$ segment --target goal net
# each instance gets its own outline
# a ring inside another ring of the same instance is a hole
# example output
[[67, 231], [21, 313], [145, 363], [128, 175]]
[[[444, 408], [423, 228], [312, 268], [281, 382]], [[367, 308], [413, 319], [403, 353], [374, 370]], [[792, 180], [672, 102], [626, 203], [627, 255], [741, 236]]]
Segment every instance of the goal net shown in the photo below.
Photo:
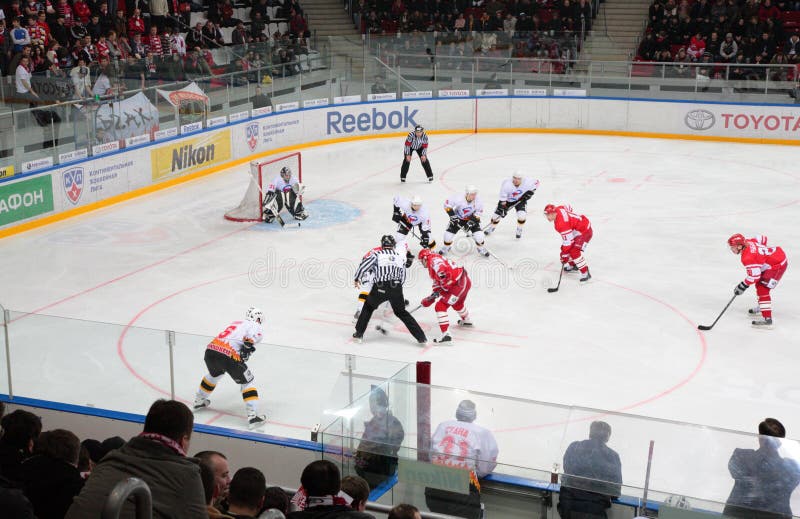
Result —
[[279, 174], [283, 167], [289, 167], [299, 182], [303, 181], [302, 173], [301, 153], [297, 152], [275, 158], [250, 161], [250, 181], [241, 203], [236, 207], [226, 212], [224, 216], [228, 220], [240, 222], [253, 222], [262, 220], [264, 196], [269, 185]]

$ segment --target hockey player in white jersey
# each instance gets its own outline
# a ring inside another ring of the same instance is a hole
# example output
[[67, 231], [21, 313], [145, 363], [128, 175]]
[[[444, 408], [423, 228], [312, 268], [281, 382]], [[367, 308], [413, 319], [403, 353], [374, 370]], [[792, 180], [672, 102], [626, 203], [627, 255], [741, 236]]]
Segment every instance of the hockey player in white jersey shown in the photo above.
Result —
[[305, 220], [308, 216], [300, 199], [305, 188], [305, 186], [296, 179], [291, 169], [287, 167], [283, 167], [278, 175], [272, 182], [267, 189], [263, 203], [264, 211], [264, 221], [269, 223], [275, 220], [284, 206], [296, 220]]
[[432, 512], [461, 517], [479, 519], [482, 515], [480, 493], [480, 479], [486, 476], [496, 468], [499, 450], [495, 439], [491, 431], [474, 423], [477, 416], [475, 403], [469, 400], [464, 400], [459, 403], [456, 413], [456, 420], [450, 420], [439, 424], [431, 438], [431, 463], [468, 470], [470, 474], [469, 495], [431, 488], [425, 488], [426, 503]]
[[430, 240], [431, 226], [430, 218], [428, 209], [423, 205], [421, 197], [415, 195], [410, 200], [398, 195], [393, 198], [393, 213], [392, 220], [398, 224], [398, 228], [395, 234], [396, 239], [398, 243], [406, 242], [409, 232], [413, 232], [416, 227], [419, 232], [420, 247], [424, 248], [435, 248], [436, 242]]
[[477, 194], [478, 190], [474, 185], [467, 185], [463, 195], [452, 195], [445, 203], [443, 207], [451, 220], [444, 234], [443, 240], [444, 244], [438, 253], [445, 256], [450, 250], [456, 234], [461, 230], [471, 233], [477, 247], [477, 252], [483, 256], [489, 257], [489, 252], [484, 246], [485, 237], [480, 225], [480, 219], [483, 213], [483, 203]]
[[239, 384], [248, 415], [248, 425], [252, 429], [262, 425], [266, 422], [266, 416], [258, 413], [259, 396], [253, 381], [254, 377], [246, 363], [250, 356], [256, 350], [255, 345], [262, 341], [263, 335], [262, 321], [263, 317], [261, 310], [251, 306], [246, 312], [245, 321], [234, 321], [207, 345], [204, 358], [208, 373], [203, 377], [194, 402], [194, 409], [199, 410], [210, 406], [209, 397], [225, 374], [229, 374], [234, 381]]
[[526, 220], [526, 203], [535, 193], [539, 186], [539, 181], [525, 176], [519, 171], [515, 171], [512, 177], [504, 180], [501, 186], [497, 208], [491, 219], [490, 223], [484, 231], [488, 235], [492, 233], [501, 219], [505, 217], [511, 209], [515, 209], [517, 218], [516, 238], [520, 240], [523, 230], [523, 226]]

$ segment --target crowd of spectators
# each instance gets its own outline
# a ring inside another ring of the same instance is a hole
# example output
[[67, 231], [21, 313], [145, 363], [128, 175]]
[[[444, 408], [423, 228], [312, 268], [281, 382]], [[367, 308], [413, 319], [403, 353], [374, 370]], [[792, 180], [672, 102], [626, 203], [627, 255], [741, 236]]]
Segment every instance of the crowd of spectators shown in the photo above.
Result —
[[[0, 509], [5, 517], [20, 519], [79, 519], [99, 517], [114, 487], [132, 476], [145, 482], [152, 494], [153, 517], [229, 519], [369, 519], [374, 517], [365, 511], [372, 486], [360, 476], [352, 475], [342, 478], [338, 465], [326, 459], [310, 462], [300, 474], [300, 487], [291, 497], [281, 487], [269, 486], [263, 472], [255, 467], [241, 467], [232, 474], [225, 453], [205, 450], [190, 455], [194, 417], [187, 405], [173, 400], [156, 400], [147, 412], [142, 432], [126, 441], [118, 436], [103, 440], [81, 439], [66, 429], [43, 430], [42, 419], [29, 411], [16, 410], [4, 416], [5, 406], [0, 401]], [[758, 425], [758, 449], [734, 449], [727, 467], [735, 483], [725, 506], [726, 517], [791, 517], [790, 496], [800, 483], [800, 464], [794, 459], [782, 457], [779, 450], [787, 431], [777, 419], [767, 418]], [[491, 432], [475, 423], [478, 409], [473, 401], [463, 399], [456, 410], [455, 419], [440, 423], [431, 439], [431, 463], [471, 469], [469, 495], [426, 488], [425, 500], [431, 511], [467, 518], [481, 518], [480, 481], [495, 468], [498, 450]], [[613, 498], [620, 495], [622, 476], [620, 456], [607, 445], [611, 436], [611, 425], [600, 420], [591, 423], [588, 439], [571, 442], [564, 455], [564, 471], [557, 510], [562, 519], [604, 518]], [[371, 400], [372, 421], [385, 420], [390, 426], [377, 433], [395, 442], [398, 426], [382, 390], [372, 389], [377, 396]], [[420, 519], [420, 511], [411, 504], [398, 504], [388, 514], [389, 519]], [[134, 518], [136, 506], [130, 499], [123, 504], [120, 518]], [[381, 456], [395, 457], [397, 452], [380, 451]], [[358, 449], [367, 448], [365, 437]]]
[[[590, 0], [396, 0], [359, 0], [354, 5], [354, 11], [363, 31], [372, 34], [390, 51], [398, 54], [402, 65], [411, 66], [425, 63], [417, 57], [426, 49], [436, 47], [432, 53], [440, 65], [453, 69], [470, 66], [459, 58], [475, 56], [505, 58], [512, 57], [529, 57], [569, 62], [576, 59], [581, 42], [591, 28], [596, 11]], [[393, 36], [402, 32], [403, 38], [380, 38], [380, 36]], [[431, 43], [432, 38], [424, 36], [435, 34], [435, 41]]]
[[[237, 20], [231, 0], [207, 0], [207, 8], [193, 0], [136, 0], [118, 4], [116, 0], [7, 0], [0, 3], [0, 70], [3, 76], [13, 76], [13, 99], [22, 105], [118, 94], [156, 84], [175, 82], [231, 72], [245, 72], [236, 81], [254, 81], [266, 75], [289, 75], [299, 72], [298, 57], [309, 52], [308, 38], [310, 33], [298, 0], [254, 0], [252, 7], [244, 10], [250, 15], [248, 20]], [[230, 63], [216, 63], [212, 50], [229, 45], [237, 45]], [[207, 10], [206, 19], [190, 28], [190, 13]], [[279, 19], [288, 27], [282, 32], [268, 29], [269, 24]], [[264, 74], [254, 72], [267, 68]]]
[[[785, 65], [796, 65], [800, 60], [800, 41], [795, 20], [800, 20], [795, 11], [800, 8], [800, 3], [784, 0], [655, 0], [649, 9], [646, 33], [638, 49], [637, 60], [676, 63], [669, 73], [678, 77], [694, 77], [696, 73], [711, 78], [764, 80], [769, 72], [769, 80], [784, 81], [793, 79], [793, 68]], [[729, 63], [731, 67], [712, 66], [713, 63]], [[778, 65], [769, 69], [755, 65]]]

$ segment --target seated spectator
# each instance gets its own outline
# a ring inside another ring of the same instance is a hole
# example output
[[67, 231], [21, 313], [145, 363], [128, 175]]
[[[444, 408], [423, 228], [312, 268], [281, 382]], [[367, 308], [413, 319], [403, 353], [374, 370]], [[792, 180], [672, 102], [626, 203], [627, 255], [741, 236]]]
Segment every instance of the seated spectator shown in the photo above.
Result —
[[220, 511], [214, 506], [214, 502], [217, 497], [215, 493], [216, 491], [215, 478], [213, 468], [209, 462], [201, 459], [199, 464], [201, 480], [202, 481], [206, 505], [206, 509], [209, 519], [230, 519], [230, 517]]
[[213, 49], [214, 48], [218, 48], [225, 45], [221, 31], [216, 27], [214, 23], [208, 20], [202, 30], [203, 39], [205, 43], [205, 47]]
[[781, 443], [779, 439], [785, 437], [785, 427], [775, 418], [766, 418], [758, 427], [758, 440], [759, 446], [758, 450], [737, 448], [733, 452], [728, 464], [730, 474], [735, 482], [723, 512], [725, 516], [741, 518], [780, 517], [790, 518], [792, 514], [790, 499], [792, 493], [800, 483], [800, 468], [796, 460], [781, 457], [778, 451]]
[[239, 21], [236, 26], [232, 34], [232, 45], [245, 45], [253, 41], [249, 31], [244, 27], [244, 23], [241, 21]]
[[329, 460], [319, 460], [311, 463], [305, 467], [301, 476], [301, 482], [305, 495], [305, 509], [291, 512], [287, 515], [287, 519], [320, 519], [328, 517], [359, 519], [375, 519], [372, 515], [353, 510], [340, 494], [341, 484], [341, 477], [338, 467]]
[[189, 49], [193, 49], [199, 47], [201, 48], [206, 46], [206, 45], [203, 39], [203, 25], [201, 22], [197, 22], [194, 28], [189, 31], [186, 36], [186, 44]]
[[770, 61], [770, 65], [776, 65], [776, 68], [770, 68], [770, 79], [773, 81], [788, 81], [788, 61], [782, 50], [778, 50]]
[[307, 24], [305, 20], [300, 12], [295, 12], [292, 16], [290, 20], [290, 32], [292, 36], [296, 38], [301, 37], [309, 37], [310, 35]]
[[399, 504], [392, 508], [389, 513], [387, 519], [421, 519], [421, 515], [419, 511], [415, 506], [408, 504]]
[[564, 519], [575, 517], [596, 518], [606, 517], [606, 510], [611, 507], [611, 499], [620, 495], [622, 481], [621, 462], [618, 453], [607, 446], [611, 433], [611, 427], [607, 422], [595, 421], [590, 424], [589, 439], [573, 442], [568, 446], [563, 459], [564, 469], [558, 507], [559, 514]]
[[83, 479], [86, 479], [99, 461], [101, 460], [105, 453], [100, 442], [94, 439], [87, 439], [82, 442], [79, 454], [78, 469]]
[[92, 88], [89, 70], [83, 57], [79, 57], [77, 61], [77, 66], [73, 67], [70, 72], [70, 76], [75, 90], [75, 99], [84, 99], [92, 97]]
[[[42, 423], [39, 417], [25, 410], [16, 410], [1, 418], [0, 423], [3, 433], [0, 439], [0, 475], [16, 485], [20, 480], [22, 463], [32, 455], [34, 443], [41, 433]], [[23, 62], [28, 59], [23, 57]]]
[[733, 61], [738, 53], [738, 44], [734, 41], [732, 33], [726, 33], [725, 40], [721, 43], [719, 56], [720, 54], [721, 61], [728, 63]]
[[350, 506], [352, 509], [360, 512], [364, 512], [369, 498], [370, 488], [366, 480], [358, 476], [345, 476], [341, 482], [341, 491], [348, 495], [352, 499]]
[[266, 488], [266, 481], [262, 472], [256, 468], [248, 467], [237, 470], [231, 481], [228, 499], [229, 506], [227, 513], [234, 519], [255, 519], [259, 514], [262, 509]]
[[70, 506], [74, 496], [78, 495], [83, 486], [84, 482], [77, 468], [80, 446], [79, 439], [72, 432], [61, 429], [43, 432], [39, 437], [34, 455], [23, 463], [20, 472], [20, 482], [26, 496], [31, 501], [38, 519], [62, 519]]
[[231, 478], [230, 471], [227, 459], [224, 454], [216, 451], [201, 451], [194, 456], [202, 462], [206, 462], [212, 468], [214, 476], [214, 504], [218, 505], [227, 499]]
[[221, 21], [219, 25], [222, 27], [234, 27], [242, 21], [237, 18], [233, 18], [234, 10], [233, 5], [231, 0], [222, 0], [219, 7], [221, 15]]
[[[705, 39], [699, 31], [691, 39], [689, 49], [681, 48], [684, 50], [685, 54], [689, 56], [690, 60], [696, 60], [700, 58], [705, 52], [706, 47], [706, 43]], [[676, 55], [676, 60], [678, 59]]]
[[289, 500], [282, 488], [274, 486], [272, 487], [268, 487], [265, 492], [264, 509], [268, 511], [273, 510], [279, 512], [284, 516], [289, 513]]
[[779, 19], [781, 15], [781, 11], [777, 7], [773, 5], [771, 0], [764, 0], [759, 9], [758, 13], [758, 17], [760, 21], [764, 21], [768, 19]]
[[762, 32], [761, 39], [759, 42], [759, 54], [761, 55], [763, 63], [769, 62], [774, 54], [776, 49], [775, 43], [770, 33], [766, 32]]
[[676, 64], [673, 68], [673, 74], [675, 77], [684, 78], [689, 77], [691, 73], [691, 67], [689, 67], [693, 60], [689, 56], [687, 53], [686, 48], [681, 47], [672, 61]]
[[[193, 414], [185, 404], [176, 401], [158, 400], [150, 408], [145, 419], [143, 432], [118, 449], [106, 455], [96, 467], [81, 492], [75, 499], [67, 514], [65, 519], [83, 519], [100, 516], [101, 510], [109, 495], [118, 482], [128, 477], [139, 477], [147, 483], [152, 493], [154, 517], [170, 517], [174, 519], [193, 519], [206, 516], [205, 498], [197, 460], [186, 458], [186, 452], [190, 444], [193, 422]], [[132, 503], [128, 502], [123, 509], [122, 517], [129, 518], [134, 516]]]
[[790, 37], [785, 46], [784, 52], [787, 56], [790, 63], [797, 63], [800, 55], [800, 35], [794, 32]]
[[125, 15], [125, 11], [121, 9], [118, 9], [112, 21], [112, 25], [115, 32], [120, 36], [128, 36], [128, 21]]

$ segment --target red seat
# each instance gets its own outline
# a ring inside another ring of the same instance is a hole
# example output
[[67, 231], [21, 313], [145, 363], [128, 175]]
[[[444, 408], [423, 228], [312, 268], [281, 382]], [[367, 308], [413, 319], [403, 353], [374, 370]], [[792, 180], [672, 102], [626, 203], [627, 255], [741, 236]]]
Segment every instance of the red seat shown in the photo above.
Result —
[[538, 15], [541, 23], [544, 24], [548, 23], [552, 20], [553, 16], [553, 10], [549, 9], [546, 9], [539, 11]]
[[656, 67], [650, 63], [642, 62], [640, 63], [636, 63], [632, 65], [631, 75], [635, 77], [650, 77], [654, 76]]

